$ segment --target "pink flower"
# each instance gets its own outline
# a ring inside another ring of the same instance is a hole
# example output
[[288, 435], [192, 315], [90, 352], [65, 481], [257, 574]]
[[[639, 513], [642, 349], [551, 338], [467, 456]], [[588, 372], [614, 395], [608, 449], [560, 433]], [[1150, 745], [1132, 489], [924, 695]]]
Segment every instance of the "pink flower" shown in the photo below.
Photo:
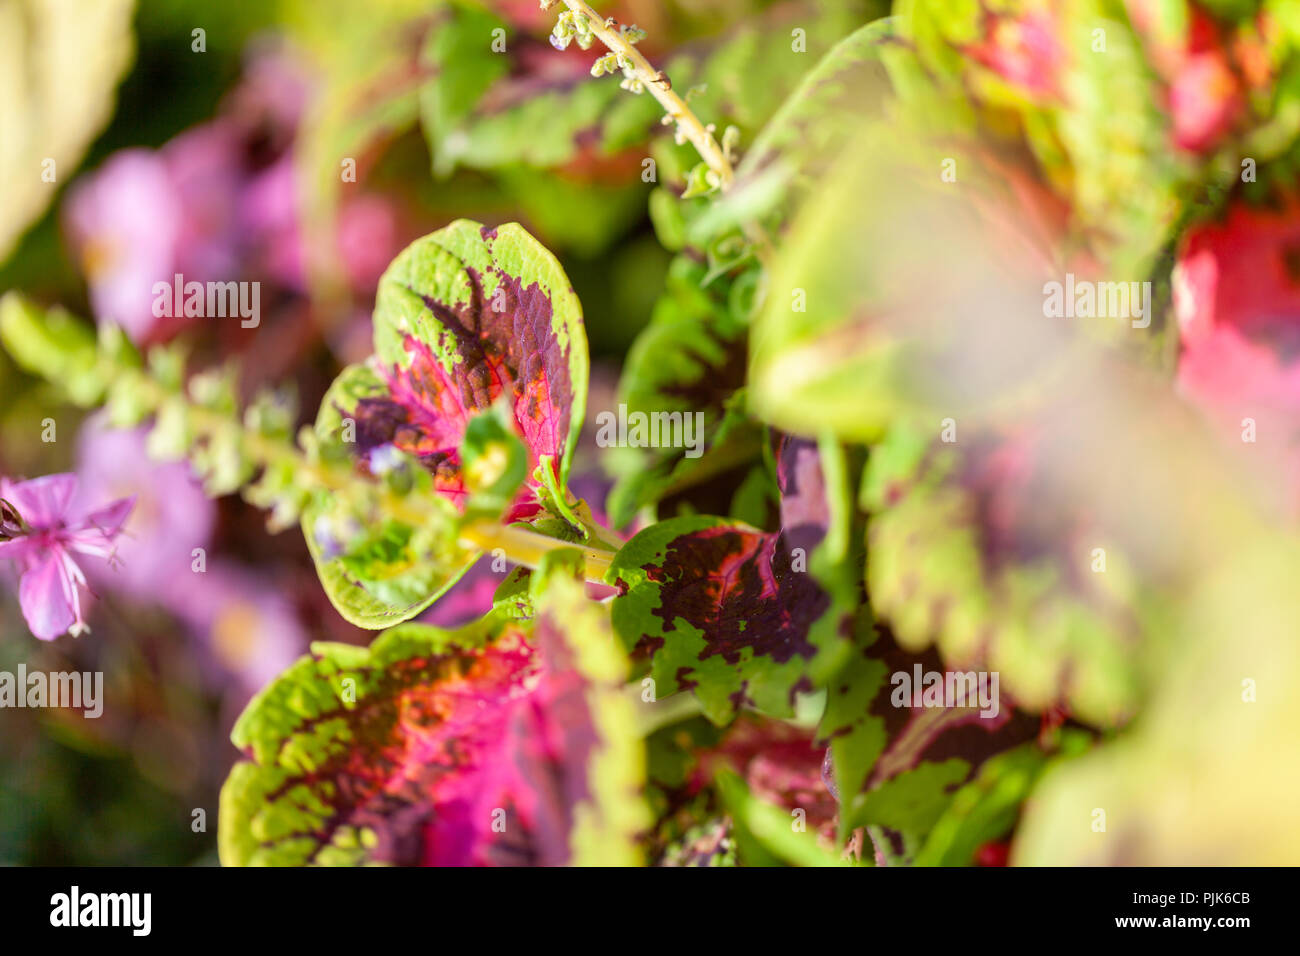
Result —
[[1228, 65], [1227, 57], [1219, 50], [1192, 55], [1173, 77], [1169, 90], [1170, 111], [1173, 118], [1173, 135], [1175, 144], [1186, 151], [1201, 152], [1212, 149], [1236, 122], [1244, 107], [1244, 103], [1236, 76]]
[[1263, 346], [1272, 345], [1279, 354], [1293, 355], [1296, 335], [1300, 330], [1300, 202], [1274, 208], [1252, 207], [1237, 201], [1220, 221], [1204, 223], [1186, 232], [1180, 250], [1174, 284], [1174, 305], [1184, 348], [1197, 348], [1216, 330], [1230, 329]]
[[1247, 77], [1266, 84], [1271, 67], [1263, 43], [1247, 31], [1239, 34], [1233, 51], [1221, 36], [1226, 30], [1195, 4], [1189, 8], [1190, 18], [1183, 33], [1172, 29], [1167, 19], [1160, 16], [1154, 0], [1128, 0], [1131, 21], [1143, 42], [1149, 60], [1165, 83], [1168, 108], [1172, 121], [1172, 140], [1178, 148], [1200, 154], [1215, 149], [1245, 113], [1246, 99], [1235, 68], [1241, 68]]
[[155, 283], [171, 283], [178, 272], [188, 281], [232, 278], [237, 271], [239, 230], [234, 211], [241, 182], [240, 146], [232, 126], [216, 121], [183, 133], [157, 152], [135, 148], [114, 154], [95, 172], [77, 183], [70, 193], [65, 212], [69, 235], [88, 282], [97, 319], [119, 324], [136, 343], [164, 337], [180, 322], [154, 315]]
[[985, 11], [982, 25], [984, 34], [977, 43], [966, 47], [967, 55], [1023, 91], [1035, 97], [1046, 98], [1059, 96], [1059, 74], [1063, 64], [1063, 51], [1055, 35], [1057, 27], [1052, 12], [1047, 9], [1026, 11], [1018, 17]]
[[337, 243], [340, 260], [346, 269], [353, 288], [360, 290], [373, 289], [390, 262], [400, 250], [402, 244], [395, 210], [388, 200], [375, 194], [361, 194], [341, 206], [337, 228]]
[[1189, 231], [1183, 240], [1173, 278], [1175, 310], [1182, 348], [1178, 369], [1179, 390], [1215, 420], [1237, 441], [1245, 419], [1254, 421], [1258, 436], [1251, 448], [1261, 451], [1268, 447], [1280, 456], [1273, 466], [1293, 488], [1300, 486], [1300, 393], [1300, 237], [1300, 207], [1289, 205], [1277, 209], [1253, 208], [1238, 201], [1221, 221], [1202, 224]]
[[90, 574], [91, 583], [168, 607], [184, 606], [193, 600], [195, 573], [191, 570], [195, 549], [208, 549], [216, 520], [216, 504], [206, 496], [186, 461], [161, 463], [147, 456], [145, 429], [127, 430], [110, 428], [103, 412], [86, 419], [79, 433], [77, 451], [78, 495], [74, 502], [95, 502], [133, 495], [136, 502], [117, 548], [123, 565], [119, 573]]
[[135, 342], [147, 340], [158, 320], [152, 314], [153, 283], [171, 278], [176, 264], [175, 248], [179, 245], [184, 202], [161, 155], [140, 148], [114, 153], [93, 175], [77, 183], [71, 191], [65, 209], [67, 228], [90, 288], [91, 303], [98, 319], [119, 324]]
[[66, 632], [76, 636], [88, 629], [82, 615], [79, 588], [86, 586], [86, 578], [72, 556], [73, 552], [112, 559], [113, 543], [134, 504], [134, 497], [120, 499], [105, 507], [86, 514], [75, 514], [71, 508], [77, 480], [73, 474], [56, 474], [16, 483], [0, 478], [0, 496], [13, 506], [23, 523], [20, 535], [0, 540], [0, 557], [14, 560], [24, 568], [19, 588], [20, 605], [31, 632], [39, 639], [51, 640]]
[[268, 275], [278, 283], [296, 292], [303, 292], [306, 287], [304, 253], [300, 227], [300, 213], [297, 191], [298, 184], [292, 152], [288, 152], [274, 163], [251, 178], [239, 197], [239, 218], [242, 231], [254, 257]]

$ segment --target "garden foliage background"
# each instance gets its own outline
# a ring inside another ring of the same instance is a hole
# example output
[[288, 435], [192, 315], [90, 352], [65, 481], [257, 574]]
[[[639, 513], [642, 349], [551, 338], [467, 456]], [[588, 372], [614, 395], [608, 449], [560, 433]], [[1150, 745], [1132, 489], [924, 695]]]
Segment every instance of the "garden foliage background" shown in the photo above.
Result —
[[[0, 671], [102, 671], [103, 716], [61, 708], [0, 710], [0, 863], [209, 864], [224, 863], [1090, 864], [1300, 862], [1299, 543], [1300, 7], [1289, 0], [842, 0], [624, 0], [596, 5], [662, 76], [614, 58], [571, 5], [519, 0], [289, 0], [223, 3], [0, 0], [0, 290], [0, 415], [0, 498], [24, 478], [72, 472], [81, 511], [134, 495], [110, 562], [81, 558], [86, 634], [39, 640], [18, 580], [34, 566], [0, 559]], [[891, 677], [917, 667], [999, 673], [1001, 709], [898, 707]], [[259, 283], [260, 318], [158, 316], [153, 284], [186, 279]], [[606, 447], [596, 415], [626, 411], [702, 413], [704, 449]], [[667, 126], [649, 82], [680, 95], [692, 115]], [[1123, 315], [1106, 314], [1107, 282], [1134, 290]], [[6, 547], [31, 528], [0, 524]]]

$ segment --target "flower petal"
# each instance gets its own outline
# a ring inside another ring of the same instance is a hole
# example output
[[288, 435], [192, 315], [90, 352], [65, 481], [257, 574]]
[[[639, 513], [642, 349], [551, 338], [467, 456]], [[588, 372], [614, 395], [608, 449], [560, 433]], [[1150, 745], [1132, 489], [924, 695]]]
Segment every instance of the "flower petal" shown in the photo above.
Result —
[[27, 537], [20, 537], [11, 539], [0, 541], [0, 559], [19, 561], [24, 559], [32, 549], [33, 541]]
[[16, 483], [4, 482], [0, 494], [12, 503], [29, 525], [35, 528], [48, 528], [55, 525], [64, 518], [76, 487], [76, 476], [71, 473], [58, 473]]
[[106, 506], [91, 513], [81, 520], [79, 529], [64, 535], [64, 543], [73, 550], [99, 557], [107, 557], [112, 551], [112, 542], [119, 534], [136, 501], [136, 495], [119, 499]]
[[93, 526], [107, 536], [111, 537], [116, 536], [135, 505], [137, 495], [133, 495], [117, 500], [108, 505], [93, 512], [86, 516], [83, 523], [89, 526]]
[[42, 640], [51, 640], [65, 633], [77, 623], [77, 613], [69, 596], [69, 587], [75, 597], [75, 583], [69, 581], [64, 569], [62, 552], [56, 550], [42, 554], [22, 577], [19, 592], [20, 603], [24, 616], [33, 635]]

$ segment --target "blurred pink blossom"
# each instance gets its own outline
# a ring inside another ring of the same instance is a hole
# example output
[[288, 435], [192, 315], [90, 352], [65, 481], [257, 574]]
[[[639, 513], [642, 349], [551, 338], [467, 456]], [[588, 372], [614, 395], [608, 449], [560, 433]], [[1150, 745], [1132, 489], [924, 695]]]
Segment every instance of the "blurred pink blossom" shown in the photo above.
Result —
[[72, 555], [78, 553], [111, 560], [114, 556], [114, 543], [134, 504], [134, 498], [122, 498], [91, 512], [73, 510], [73, 500], [78, 484], [75, 476], [64, 472], [16, 483], [0, 478], [0, 495], [15, 508], [26, 526], [18, 536], [0, 540], [0, 557], [16, 561], [23, 569], [19, 590], [20, 605], [32, 634], [41, 640], [51, 640], [67, 632], [75, 636], [87, 630], [81, 607], [80, 589], [86, 586], [86, 578]]
[[1300, 491], [1300, 455], [1293, 450], [1300, 445], [1300, 208], [1257, 209], [1238, 202], [1221, 221], [1205, 223], [1190, 230], [1184, 238], [1174, 274], [1174, 305], [1182, 347], [1178, 370], [1179, 389], [1235, 437], [1246, 418], [1254, 421], [1258, 446], [1276, 449], [1292, 491]]
[[1173, 77], [1169, 89], [1169, 106], [1173, 121], [1173, 136], [1175, 144], [1183, 149], [1196, 152], [1206, 151], [1214, 148], [1236, 121], [1244, 107], [1244, 101], [1237, 78], [1222, 51], [1213, 50], [1190, 56]]
[[233, 684], [244, 697], [268, 684], [308, 649], [308, 639], [293, 603], [260, 572], [224, 560], [209, 563], [204, 573], [194, 574], [187, 590], [187, 600], [175, 610], [187, 624], [217, 670], [212, 676], [215, 684]]
[[165, 332], [164, 321], [153, 315], [154, 284], [171, 282], [177, 272], [194, 281], [230, 278], [238, 267], [238, 230], [233, 211], [240, 182], [236, 166], [238, 144], [231, 129], [218, 121], [186, 132], [156, 152], [132, 148], [112, 155], [94, 174], [74, 185], [66, 205], [66, 223], [70, 238], [87, 279], [96, 319], [118, 323], [134, 341], [145, 342]]
[[133, 495], [137, 504], [124, 526], [125, 534], [117, 547], [124, 566], [104, 582], [136, 598], [150, 600], [171, 610], [189, 600], [193, 587], [194, 548], [208, 548], [216, 519], [216, 504], [205, 495], [186, 462], [161, 463], [148, 458], [144, 430], [123, 430], [110, 428], [101, 414], [87, 420], [80, 431], [77, 456], [80, 490], [84, 499], [97, 500]]
[[996, 73], [1009, 83], [1034, 96], [1045, 97], [1059, 97], [1059, 73], [1063, 69], [1065, 52], [1057, 38], [1059, 30], [1055, 14], [1049, 9], [1037, 10], [1029, 9], [1015, 16], [986, 10], [983, 17], [984, 35], [975, 43], [965, 48], [968, 55]]
[[[1225, 43], [1220, 26], [1207, 12], [1194, 4], [1188, 6], [1185, 30], [1175, 31], [1155, 0], [1126, 0], [1130, 18], [1156, 71], [1165, 82], [1168, 109], [1172, 122], [1172, 140], [1176, 146], [1187, 151], [1201, 153], [1213, 150], [1244, 114], [1246, 100], [1230, 52], [1236, 53], [1236, 66], [1244, 68], [1247, 78], [1259, 76], [1261, 45], [1242, 33], [1234, 51]], [[1270, 69], [1265, 61], [1262, 66], [1265, 73]]]
[[98, 320], [118, 323], [135, 342], [147, 339], [157, 320], [152, 315], [152, 284], [174, 273], [184, 202], [163, 158], [158, 154], [140, 148], [114, 153], [93, 176], [74, 185], [66, 204], [66, 224], [83, 271], [89, 284], [91, 304]]

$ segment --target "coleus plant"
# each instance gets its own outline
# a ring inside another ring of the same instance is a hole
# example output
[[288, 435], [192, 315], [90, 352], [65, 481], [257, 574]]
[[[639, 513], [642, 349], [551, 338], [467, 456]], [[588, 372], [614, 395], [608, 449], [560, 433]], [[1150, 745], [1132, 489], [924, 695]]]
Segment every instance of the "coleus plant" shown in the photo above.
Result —
[[[1095, 1], [950, 5], [918, 0], [844, 38], [815, 66], [738, 159], [734, 133], [720, 137], [636, 48], [644, 33], [565, 0], [552, 45], [605, 46], [593, 68], [656, 100], [700, 162], [649, 199], [656, 234], [675, 258], [653, 319], [628, 356], [619, 397], [633, 412], [704, 414], [703, 454], [652, 448], [626, 466], [609, 500], [609, 528], [569, 485], [586, 409], [589, 365], [582, 308], [558, 260], [522, 227], [456, 220], [400, 252], [378, 283], [371, 358], [343, 370], [295, 441], [287, 398], [269, 393], [238, 409], [232, 368], [186, 376], [180, 347], [159, 345], [143, 357], [109, 325], [96, 341], [84, 324], [11, 295], [0, 302], [0, 336], [16, 359], [127, 426], [152, 418], [151, 451], [189, 459], [213, 495], [239, 491], [280, 529], [300, 525], [326, 593], [344, 619], [380, 633], [367, 648], [321, 642], [251, 702], [231, 735], [243, 754], [222, 791], [219, 845], [225, 864], [968, 864], [1016, 857], [1033, 863], [1168, 859], [1179, 835], [1167, 824], [1141, 849], [1059, 835], [1093, 787], [1130, 812], [1146, 758], [1210, 778], [1211, 736], [1171, 758], [1159, 748], [1183, 713], [1160, 677], [1192, 689], [1198, 655], [1226, 666], [1204, 622], [1178, 613], [1178, 595], [1206, 587], [1205, 613], [1216, 620], [1243, 594], [1268, 622], [1242, 641], [1252, 662], [1265, 661], [1288, 609], [1267, 587], [1298, 560], [1169, 384], [1179, 336], [1163, 313], [1138, 345], [1096, 328], [1044, 326], [1039, 288], [1054, 275], [1171, 277], [1168, 249], [1179, 248], [1190, 384], [1206, 382], [1208, 305], [1185, 297], [1205, 283], [1220, 230], [1205, 226], [1179, 242], [1223, 159], [1245, 142], [1266, 162], [1297, 135], [1293, 85], [1278, 84], [1276, 105], [1197, 85], [1192, 60], [1207, 55], [1247, 90], [1296, 74], [1300, 24], [1277, 3], [1253, 19], [1229, 4], [1131, 4], [1130, 19]], [[478, 78], [455, 69], [421, 96], [437, 167], [473, 162], [492, 131], [477, 97], [505, 78], [495, 62]], [[487, 616], [453, 631], [413, 622], [486, 553], [513, 563]], [[953, 702], [922, 689], [971, 671], [1003, 679], [992, 700]], [[20, 495], [3, 502], [0, 549], [28, 540], [35, 525]], [[1246, 816], [1274, 821], [1278, 811], [1236, 791], [1223, 799]], [[1251, 232], [1273, 217], [1236, 211], [1223, 228]], [[456, 11], [448, 37], [497, 20]], [[1223, 553], [1270, 574], [1221, 573]], [[1255, 336], [1261, 368], [1285, 351]], [[1245, 826], [1239, 838], [1264, 856], [1276, 851]], [[428, 55], [457, 67], [451, 45], [434, 41]], [[1268, 325], [1233, 311], [1229, 331]], [[1276, 299], [1292, 287], [1279, 250]], [[1022, 825], [1025, 800], [1046, 793]], [[1139, 712], [1155, 723], [1128, 732]]]

